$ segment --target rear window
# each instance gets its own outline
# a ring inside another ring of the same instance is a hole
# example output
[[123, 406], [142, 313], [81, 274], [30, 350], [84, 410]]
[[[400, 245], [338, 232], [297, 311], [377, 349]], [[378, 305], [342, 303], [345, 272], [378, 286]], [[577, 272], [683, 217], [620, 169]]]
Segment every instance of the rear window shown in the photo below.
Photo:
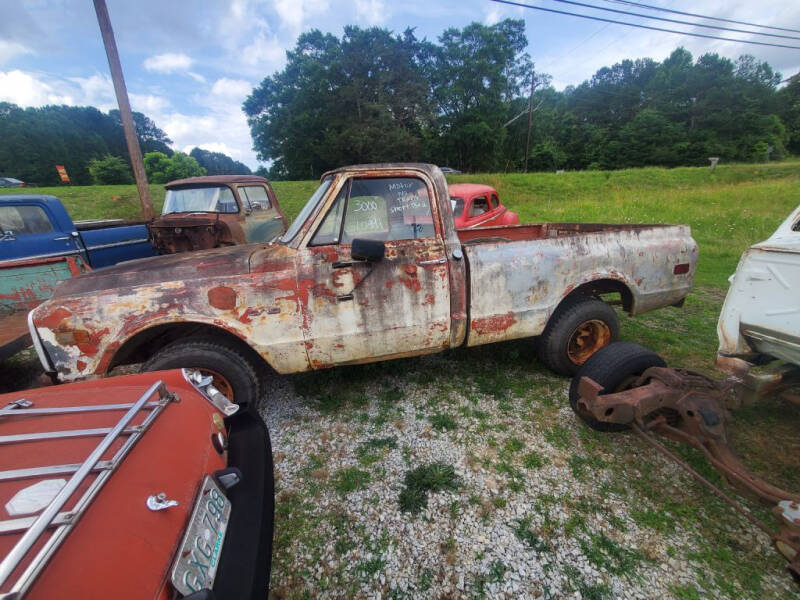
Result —
[[25, 235], [49, 233], [53, 231], [52, 225], [45, 211], [40, 206], [0, 206], [0, 228], [3, 234], [20, 235]]
[[240, 196], [245, 206], [251, 211], [269, 210], [271, 206], [266, 190], [263, 186], [243, 186], [239, 188]]
[[457, 197], [451, 197], [451, 201], [452, 209], [454, 217], [460, 217], [463, 213], [465, 203], [463, 198]]

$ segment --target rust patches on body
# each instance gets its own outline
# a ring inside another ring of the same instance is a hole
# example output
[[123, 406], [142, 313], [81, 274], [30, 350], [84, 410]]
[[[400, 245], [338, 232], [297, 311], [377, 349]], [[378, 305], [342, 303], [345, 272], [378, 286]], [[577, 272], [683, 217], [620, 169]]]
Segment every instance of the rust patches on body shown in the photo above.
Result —
[[237, 294], [235, 290], [226, 286], [217, 286], [209, 290], [207, 295], [208, 295], [209, 304], [215, 308], [222, 310], [231, 310], [235, 308], [237, 299]]
[[513, 312], [507, 314], [475, 319], [471, 323], [471, 329], [479, 335], [488, 335], [500, 333], [505, 331], [513, 325], [516, 321]]

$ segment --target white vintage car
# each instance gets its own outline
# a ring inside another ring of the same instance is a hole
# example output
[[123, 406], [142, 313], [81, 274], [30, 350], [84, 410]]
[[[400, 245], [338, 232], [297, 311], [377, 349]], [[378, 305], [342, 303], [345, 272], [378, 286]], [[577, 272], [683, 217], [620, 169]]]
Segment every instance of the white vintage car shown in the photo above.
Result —
[[741, 257], [737, 270], [730, 279], [731, 284], [718, 321], [719, 348], [717, 366], [724, 371], [741, 374], [752, 364], [760, 364], [771, 358], [781, 359], [800, 366], [800, 205], [780, 226], [770, 238], [749, 248]]

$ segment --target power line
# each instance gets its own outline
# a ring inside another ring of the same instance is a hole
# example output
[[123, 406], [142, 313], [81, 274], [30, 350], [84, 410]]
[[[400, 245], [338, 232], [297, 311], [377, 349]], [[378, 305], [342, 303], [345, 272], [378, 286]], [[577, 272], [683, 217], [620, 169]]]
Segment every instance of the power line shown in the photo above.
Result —
[[800, 33], [800, 30], [796, 29], [778, 27], [766, 25], [762, 25], [741, 21], [719, 17], [709, 16], [687, 12], [656, 6], [635, 2], [628, 0], [606, 0], [604, 1], [634, 6], [642, 8], [687, 16], [736, 24], [788, 32]]
[[583, 14], [536, 6], [510, 0], [490, 0], [497, 3], [527, 8], [545, 12], [570, 16], [639, 28], [644, 29], [702, 38], [726, 41], [763, 46], [784, 48], [800, 50], [800, 46], [796, 46], [723, 37], [657, 27], [617, 20]]
[[699, 23], [692, 23], [680, 20], [650, 15], [588, 4], [572, 0], [551, 0], [560, 3], [626, 15], [633, 16], [660, 21], [693, 26], [707, 29], [720, 30], [771, 37], [796, 40], [800, 40], [800, 37], [733, 28], [719, 25], [711, 25]]

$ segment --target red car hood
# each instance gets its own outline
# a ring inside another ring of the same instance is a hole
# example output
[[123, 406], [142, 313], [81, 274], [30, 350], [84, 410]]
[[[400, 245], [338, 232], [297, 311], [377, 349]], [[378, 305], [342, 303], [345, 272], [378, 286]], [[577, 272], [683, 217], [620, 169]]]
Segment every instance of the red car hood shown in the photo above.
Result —
[[[162, 380], [170, 392], [179, 394], [180, 402], [170, 402], [154, 419], [96, 495], [33, 584], [26, 599], [111, 597], [124, 599], [168, 597], [168, 573], [204, 476], [226, 466], [226, 458], [212, 448], [211, 435], [218, 431], [212, 417], [217, 410], [187, 382], [179, 370], [129, 376], [19, 392], [0, 396], [0, 407], [22, 398], [34, 403], [31, 409], [126, 403], [133, 403], [157, 380]], [[0, 446], [0, 469], [4, 471], [83, 462], [103, 438], [101, 434], [69, 438], [14, 442]], [[25, 416], [24, 407], [17, 416], [5, 415], [0, 423], [0, 436], [113, 427], [127, 409], [84, 412], [70, 414]], [[15, 494], [43, 480], [69, 480], [72, 473], [3, 480], [0, 484], [0, 505], [5, 505]], [[156, 513], [146, 507], [147, 496], [162, 492], [180, 504]], [[0, 534], [0, 556], [5, 556], [23, 534], [18, 532]], [[61, 510], [70, 510], [97, 476], [96, 471], [87, 477]], [[112, 457], [127, 438], [123, 435], [101, 458], [106, 460]], [[12, 582], [40, 548], [38, 543], [11, 577]], [[141, 424], [150, 411], [144, 409], [132, 420], [133, 425]], [[4, 519], [24, 517], [28, 514], [5, 515]], [[48, 538], [53, 529], [42, 535], [42, 541]]]

